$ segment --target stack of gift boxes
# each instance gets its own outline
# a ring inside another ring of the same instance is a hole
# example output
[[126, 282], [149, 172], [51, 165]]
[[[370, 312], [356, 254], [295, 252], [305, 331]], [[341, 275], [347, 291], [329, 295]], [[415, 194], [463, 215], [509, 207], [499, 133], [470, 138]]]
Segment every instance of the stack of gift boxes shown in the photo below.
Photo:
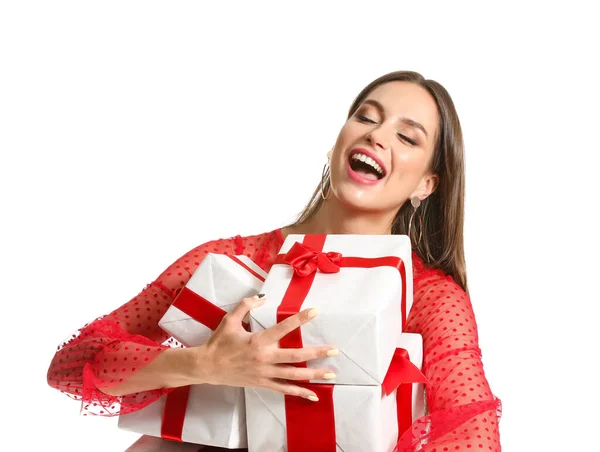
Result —
[[333, 344], [340, 351], [337, 356], [309, 361], [298, 366], [331, 369], [336, 375], [335, 380], [315, 380], [297, 383], [311, 389], [320, 398], [317, 402], [259, 387], [245, 388], [208, 385], [196, 385], [178, 388], [145, 408], [119, 417], [119, 427], [141, 433], [171, 440], [229, 448], [248, 448], [250, 452], [287, 451], [338, 451], [385, 452], [393, 450], [399, 437], [424, 411], [424, 377], [420, 372], [422, 361], [422, 338], [416, 334], [402, 333], [412, 302], [412, 267], [409, 237], [397, 235], [288, 235], [268, 275], [245, 256], [208, 254], [159, 323], [162, 328], [186, 346], [197, 346], [206, 342], [225, 314], [245, 298], [262, 291], [266, 296], [265, 304], [251, 311], [246, 327], [253, 332], [263, 331], [302, 310], [317, 307], [320, 315], [284, 337], [278, 345], [283, 348], [314, 347]]

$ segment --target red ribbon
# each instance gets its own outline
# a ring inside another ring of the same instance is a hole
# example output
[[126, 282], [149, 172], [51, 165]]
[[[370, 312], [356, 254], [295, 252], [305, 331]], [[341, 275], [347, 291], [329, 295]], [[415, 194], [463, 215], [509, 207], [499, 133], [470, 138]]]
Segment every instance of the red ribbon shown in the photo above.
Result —
[[418, 367], [413, 364], [410, 360], [408, 351], [402, 348], [397, 348], [382, 384], [382, 390], [385, 395], [389, 395], [402, 384], [411, 383], [428, 383], [428, 380]]
[[[172, 306], [176, 307], [189, 316], [214, 331], [218, 326], [227, 312], [193, 291], [186, 286], [184, 286], [174, 300]], [[189, 394], [190, 386], [183, 386], [175, 389], [167, 394], [162, 420], [161, 429], [161, 437], [165, 439], [182, 442], [182, 433]], [[234, 256], [228, 256], [235, 262], [261, 281], [265, 280], [263, 276], [254, 271], [240, 260]], [[249, 325], [244, 322], [244, 327], [249, 331]]]
[[285, 401], [287, 445], [288, 452], [305, 452], [309, 451], [330, 452], [336, 452], [336, 440], [333, 396], [334, 384], [300, 384], [298, 386], [309, 387], [317, 396], [320, 400], [316, 403], [297, 396], [284, 396]]
[[294, 268], [295, 273], [299, 276], [307, 276], [312, 273], [316, 272], [317, 268], [322, 272], [327, 273], [334, 273], [339, 272], [340, 268], [337, 264], [342, 258], [341, 253], [331, 252], [325, 253], [315, 250], [296, 241], [283, 259]]
[[161, 437], [168, 440], [182, 442], [182, 433], [189, 394], [190, 386], [177, 387], [167, 395], [162, 418], [161, 431]]
[[383, 392], [386, 396], [396, 390], [397, 415], [398, 429], [398, 438], [412, 426], [412, 392], [414, 383], [423, 383], [427, 384], [428, 380], [418, 367], [413, 364], [410, 360], [408, 351], [398, 347], [395, 352], [391, 363], [382, 385]]
[[[306, 235], [304, 239], [304, 247], [300, 248], [292, 246], [293, 251], [289, 259], [298, 266], [295, 270], [290, 283], [277, 310], [276, 321], [279, 323], [289, 317], [298, 313], [305, 298], [309, 291], [316, 274], [316, 270], [319, 260], [323, 263], [327, 258], [324, 259], [314, 255], [308, 256], [309, 252], [305, 252], [301, 258], [299, 250], [304, 252], [305, 249], [322, 249], [326, 236], [324, 235]], [[297, 328], [282, 338], [279, 342], [281, 348], [303, 348], [300, 328]], [[306, 367], [306, 362], [296, 363], [297, 367]], [[277, 257], [279, 261], [287, 259], [287, 255]], [[315, 271], [309, 272], [308, 269], [312, 267], [314, 263]], [[317, 254], [320, 252], [312, 251]]]
[[214, 331], [218, 326], [227, 312], [222, 309], [190, 289], [186, 285], [180, 292], [171, 305], [177, 308], [193, 319], [201, 323], [210, 329]]
[[251, 274], [258, 279], [263, 282], [265, 281], [265, 278], [260, 274], [255, 271], [250, 267], [243, 262], [238, 258], [235, 256], [228, 255], [228, 257]]

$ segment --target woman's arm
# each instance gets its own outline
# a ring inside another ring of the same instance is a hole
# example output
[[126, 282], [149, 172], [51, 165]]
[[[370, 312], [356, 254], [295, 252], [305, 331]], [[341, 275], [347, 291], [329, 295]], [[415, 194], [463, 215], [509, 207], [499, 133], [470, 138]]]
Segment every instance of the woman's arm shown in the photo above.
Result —
[[155, 360], [118, 385], [105, 392], [115, 396], [126, 395], [156, 388], [169, 388], [199, 384], [227, 385], [238, 387], [266, 387], [285, 394], [309, 398], [316, 397], [315, 393], [309, 389], [293, 384], [293, 380], [323, 379], [330, 370], [324, 369], [299, 369], [288, 364], [333, 356], [331, 346], [309, 347], [298, 349], [280, 349], [279, 342], [282, 338], [314, 318], [316, 310], [306, 309], [261, 332], [249, 333], [242, 324], [251, 310], [263, 304], [266, 298], [255, 296], [242, 300], [233, 310], [226, 314], [220, 324], [207, 342], [201, 346], [177, 349], [169, 349], [160, 354]]
[[[152, 363], [166, 351], [172, 348], [167, 344], [162, 344], [170, 338], [158, 325], [158, 320], [163, 316], [176, 294], [188, 281], [207, 253], [234, 253], [234, 239], [225, 239], [206, 243], [191, 250], [168, 267], [155, 281], [148, 285], [135, 297], [111, 313], [92, 322], [79, 330], [59, 347], [50, 365], [47, 376], [49, 385], [83, 402], [83, 413], [107, 415], [123, 414], [140, 409], [169, 391], [162, 383], [180, 378], [178, 371], [166, 370], [165, 364], [177, 360], [177, 369], [185, 365], [187, 355], [172, 350], [144, 374], [140, 374], [141, 370]], [[116, 395], [128, 392], [118, 386], [129, 380], [135, 386], [135, 381], [132, 377], [139, 373], [140, 387], [149, 389], [121, 398]]]
[[401, 438], [398, 447], [398, 451], [440, 451], [471, 450], [500, 451], [498, 424], [501, 409], [500, 402], [492, 393], [484, 373], [478, 341], [477, 326], [469, 297], [451, 278], [438, 272], [429, 271], [415, 280], [413, 305], [407, 327], [407, 331], [421, 334], [424, 342], [424, 356], [423, 371], [431, 383], [427, 386], [427, 403], [430, 414], [418, 420]]
[[200, 384], [205, 382], [198, 370], [203, 368], [202, 363], [207, 361], [203, 357], [203, 348], [198, 349], [188, 348], [171, 348], [165, 350], [147, 365], [116, 386], [102, 389], [104, 393], [113, 396], [123, 396], [158, 389], [166, 389], [195, 384]]

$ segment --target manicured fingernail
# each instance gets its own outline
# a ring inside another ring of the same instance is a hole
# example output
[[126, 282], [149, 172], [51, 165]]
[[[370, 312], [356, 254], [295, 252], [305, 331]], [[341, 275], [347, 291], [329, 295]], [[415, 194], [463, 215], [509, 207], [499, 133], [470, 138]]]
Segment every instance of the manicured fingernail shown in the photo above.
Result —
[[337, 349], [332, 349], [327, 351], [327, 356], [330, 357], [337, 356], [339, 354], [339, 350], [336, 348]]
[[260, 293], [256, 295], [252, 298], [254, 298], [259, 300], [265, 297], [265, 294], [264, 293]]
[[319, 312], [318, 309], [314, 308], [309, 311], [308, 311], [307, 315], [309, 318], [313, 318], [317, 316]]
[[324, 374], [324, 379], [329, 380], [335, 379], [337, 374], [330, 372]]
[[317, 402], [319, 400], [317, 396], [313, 395], [309, 395], [311, 396], [308, 396], [308, 400], [315, 402]]

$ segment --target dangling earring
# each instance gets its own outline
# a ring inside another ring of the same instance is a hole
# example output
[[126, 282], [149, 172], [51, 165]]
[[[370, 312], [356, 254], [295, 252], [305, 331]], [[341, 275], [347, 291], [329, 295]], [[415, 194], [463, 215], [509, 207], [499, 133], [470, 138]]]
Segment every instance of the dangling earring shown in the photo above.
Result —
[[[321, 196], [324, 201], [328, 198], [331, 187], [330, 174], [330, 166], [329, 161], [331, 157], [332, 151], [332, 150], [328, 152], [327, 157], [328, 155], [328, 160], [324, 166], [323, 169], [321, 183]], [[329, 185], [326, 195], [325, 192], [325, 187], [326, 183], [324, 179], [329, 178]]]
[[414, 216], [417, 214], [419, 221], [419, 235], [417, 243], [417, 247], [419, 245], [422, 237], [422, 219], [421, 214], [416, 212], [422, 201], [415, 195], [411, 200], [411, 204], [413, 207], [413, 211], [410, 218], [409, 223], [408, 232], [408, 236], [411, 237], [411, 229]]

